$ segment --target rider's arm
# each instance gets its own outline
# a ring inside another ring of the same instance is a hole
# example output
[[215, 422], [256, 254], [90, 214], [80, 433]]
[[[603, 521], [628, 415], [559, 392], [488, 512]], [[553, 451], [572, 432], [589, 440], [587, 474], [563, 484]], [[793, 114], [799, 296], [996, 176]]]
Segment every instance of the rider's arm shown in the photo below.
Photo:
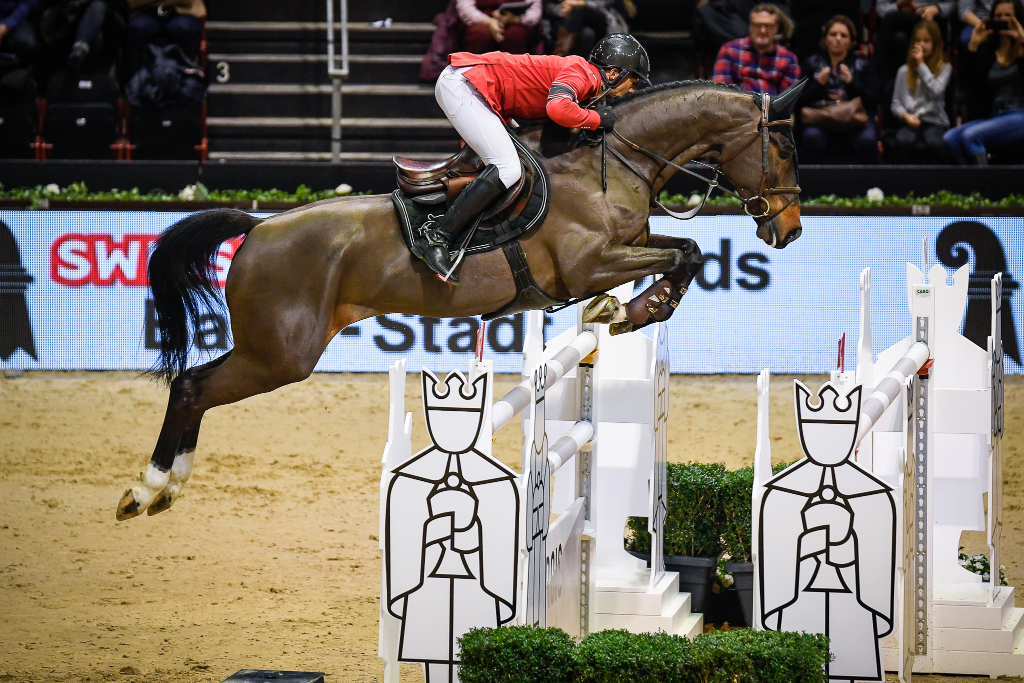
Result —
[[600, 126], [600, 117], [595, 111], [584, 109], [578, 103], [581, 98], [596, 95], [600, 84], [598, 78], [581, 58], [578, 63], [570, 63], [555, 78], [549, 91], [546, 106], [546, 113], [552, 121], [567, 128], [587, 128], [594, 131]]
[[556, 82], [550, 88], [546, 108], [546, 113], [554, 122], [568, 128], [585, 128], [596, 130], [600, 124], [600, 117], [596, 111], [584, 109], [578, 105], [576, 94], [569, 87]]

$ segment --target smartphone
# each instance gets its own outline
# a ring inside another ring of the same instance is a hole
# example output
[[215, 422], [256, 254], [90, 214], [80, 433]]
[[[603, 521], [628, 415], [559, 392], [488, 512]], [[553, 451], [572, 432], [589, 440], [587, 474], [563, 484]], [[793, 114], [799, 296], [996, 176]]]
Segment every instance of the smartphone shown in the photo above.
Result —
[[1009, 22], [1005, 21], [987, 21], [985, 25], [986, 28], [993, 31], [998, 34], [1000, 31], [1009, 30], [1010, 28]]

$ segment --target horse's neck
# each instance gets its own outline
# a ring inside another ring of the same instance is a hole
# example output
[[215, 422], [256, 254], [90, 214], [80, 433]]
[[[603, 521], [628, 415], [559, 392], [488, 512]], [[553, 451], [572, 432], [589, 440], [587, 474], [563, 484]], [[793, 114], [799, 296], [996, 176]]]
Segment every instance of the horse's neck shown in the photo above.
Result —
[[[721, 149], [738, 135], [748, 123], [757, 122], [751, 112], [753, 101], [749, 94], [710, 88], [692, 88], [680, 91], [666, 90], [646, 97], [641, 96], [623, 105], [617, 119], [622, 122], [616, 127], [624, 137], [647, 150], [679, 164], [683, 164], [716, 148]], [[660, 177], [663, 181], [675, 171], [670, 166]], [[650, 166], [661, 166], [647, 160]]]

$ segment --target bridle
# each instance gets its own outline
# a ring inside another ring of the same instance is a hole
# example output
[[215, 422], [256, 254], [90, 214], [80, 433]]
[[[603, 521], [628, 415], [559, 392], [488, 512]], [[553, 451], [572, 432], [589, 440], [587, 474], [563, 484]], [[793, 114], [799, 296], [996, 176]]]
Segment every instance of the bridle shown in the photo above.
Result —
[[[631, 148], [663, 165], [651, 181], [614, 148], [607, 148], [619, 161], [645, 181], [651, 190], [651, 202], [673, 217], [684, 220], [692, 218], [698, 214], [716, 187], [739, 200], [748, 216], [769, 222], [791, 206], [801, 192], [799, 185], [770, 187], [769, 158], [769, 135], [771, 127], [792, 126], [792, 119], [770, 120], [771, 95], [761, 94], [761, 118], [758, 125], [758, 132], [744, 145], [732, 154], [713, 165], [698, 161], [689, 162], [707, 168], [713, 175], [709, 178], [684, 167], [629, 140], [614, 128], [610, 133]], [[699, 205], [686, 212], [674, 212], [663, 206], [656, 198], [654, 190], [655, 182], [668, 166], [694, 177], [707, 184], [707, 189]], [[747, 198], [720, 185], [719, 179], [725, 177], [721, 169], [724, 165], [747, 150], [759, 137], [761, 141], [762, 177], [758, 193]], [[768, 197], [772, 195], [790, 195], [789, 201], [778, 211], [771, 213]], [[754, 213], [752, 207], [762, 208], [757, 205], [763, 205], [763, 210]]]

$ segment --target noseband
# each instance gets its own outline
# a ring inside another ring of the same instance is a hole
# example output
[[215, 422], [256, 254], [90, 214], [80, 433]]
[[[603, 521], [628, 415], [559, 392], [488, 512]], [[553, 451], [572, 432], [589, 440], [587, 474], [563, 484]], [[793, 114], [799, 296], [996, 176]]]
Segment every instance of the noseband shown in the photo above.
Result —
[[[629, 147], [662, 164], [652, 181], [647, 181], [646, 175], [637, 170], [627, 159], [613, 148], [607, 148], [622, 163], [645, 181], [651, 189], [651, 202], [673, 217], [686, 220], [698, 214], [716, 187], [741, 201], [745, 214], [753, 218], [771, 221], [790, 206], [802, 191], [799, 186], [769, 187], [769, 135], [771, 127], [792, 126], [792, 119], [770, 121], [769, 117], [770, 95], [763, 93], [761, 105], [762, 114], [758, 126], [758, 132], [744, 145], [728, 157], [713, 165], [698, 161], [692, 162], [710, 170], [714, 175], [709, 178], [690, 170], [638, 145], [624, 137], [619, 131], [612, 129], [612, 134]], [[707, 191], [698, 206], [686, 212], [673, 212], [662, 205], [654, 196], [654, 182], [668, 166], [707, 183]], [[762, 177], [758, 193], [750, 197], [745, 197], [720, 185], [719, 179], [725, 177], [721, 170], [723, 165], [740, 155], [759, 139], [761, 140], [762, 162]], [[770, 214], [770, 207], [768, 199], [769, 195], [792, 195], [789, 201], [777, 212]], [[755, 213], [751, 207], [764, 208]]]

